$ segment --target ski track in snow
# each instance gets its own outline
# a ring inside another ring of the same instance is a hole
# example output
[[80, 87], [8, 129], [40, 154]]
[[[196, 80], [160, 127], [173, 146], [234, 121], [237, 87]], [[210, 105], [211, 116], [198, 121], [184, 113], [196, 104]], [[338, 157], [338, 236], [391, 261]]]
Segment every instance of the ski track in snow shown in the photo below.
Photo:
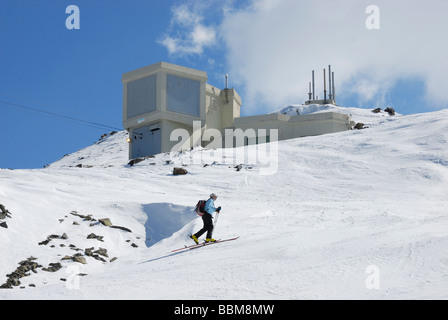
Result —
[[[6, 229], [0, 228], [0, 285], [6, 281], [6, 274], [13, 272], [20, 262], [33, 255], [43, 267], [59, 261], [64, 267], [56, 273], [39, 272], [21, 279], [23, 289], [0, 290], [0, 299], [309, 299], [447, 299], [448, 273], [448, 147], [448, 110], [416, 115], [390, 117], [383, 113], [375, 115], [368, 110], [332, 106], [320, 110], [316, 107], [308, 109], [317, 112], [333, 109], [352, 114], [354, 121], [361, 121], [369, 125], [368, 129], [279, 142], [279, 171], [271, 176], [261, 176], [257, 164], [249, 164], [237, 173], [232, 158], [214, 158], [205, 150], [200, 149], [180, 154], [162, 154], [131, 167], [127, 166], [126, 132], [120, 132], [39, 170], [0, 170], [0, 202], [13, 214]], [[213, 237], [222, 239], [239, 236], [239, 240], [178, 253], [170, 251], [192, 243], [188, 236], [202, 227], [202, 221], [191, 211], [197, 201], [205, 198], [212, 192], [218, 194], [217, 204], [223, 208]], [[114, 263], [103, 263], [86, 256], [87, 265], [61, 260], [62, 256], [75, 254], [68, 244], [81, 248], [107, 248], [109, 257], [119, 257]], [[97, 219], [109, 217], [113, 224], [130, 228], [132, 233], [106, 227], [97, 223], [92, 225], [70, 214], [71, 210]], [[380, 272], [380, 290], [368, 290], [366, 269], [375, 265]], [[68, 234], [68, 240], [54, 239], [55, 248], [37, 245], [50, 234]], [[173, 167], [187, 164], [187, 176], [172, 176]], [[190, 164], [191, 156], [203, 155], [203, 164]], [[104, 236], [104, 242], [85, 238], [91, 233]], [[74, 279], [80, 283], [61, 282], [60, 278]]]

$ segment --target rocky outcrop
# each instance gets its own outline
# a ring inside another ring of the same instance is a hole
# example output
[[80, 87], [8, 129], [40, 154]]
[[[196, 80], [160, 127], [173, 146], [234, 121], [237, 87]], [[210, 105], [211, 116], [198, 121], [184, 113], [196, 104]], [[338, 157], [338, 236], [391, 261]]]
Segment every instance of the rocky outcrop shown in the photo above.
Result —
[[130, 166], [132, 166], [139, 163], [144, 161], [148, 159], [152, 159], [155, 157], [153, 156], [144, 156], [146, 157], [141, 157], [130, 160], [131, 161], [127, 164]]
[[103, 238], [105, 237], [101, 236], [100, 236], [93, 233], [92, 233], [88, 235], [87, 238], [88, 239], [95, 239], [99, 241], [104, 242]]
[[52, 241], [54, 239], [58, 239], [67, 240], [68, 238], [68, 237], [64, 232], [61, 236], [57, 235], [51, 235], [47, 236], [47, 239], [37, 244], [40, 245], [46, 245]]
[[61, 263], [50, 263], [48, 267], [42, 268], [43, 271], [49, 272], [53, 273], [58, 271], [63, 268], [62, 267]]
[[185, 175], [189, 172], [184, 168], [175, 167], [173, 170], [173, 175]]
[[[116, 226], [111, 222], [110, 218], [104, 218], [97, 220], [90, 215], [84, 215], [80, 214], [75, 211], [70, 212], [72, 215], [77, 216], [83, 219], [83, 221], [97, 222], [98, 225], [98, 222], [105, 226], [112, 228], [118, 229], [131, 233], [133, 232], [129, 229], [125, 227], [121, 226]], [[95, 223], [94, 223], [93, 223], [89, 225], [94, 227]], [[73, 224], [80, 225], [76, 222], [73, 222]]]
[[0, 220], [3, 220], [7, 218], [11, 218], [11, 213], [6, 209], [4, 205], [0, 204]]
[[131, 233], [133, 232], [129, 229], [125, 227], [119, 226], [115, 226], [113, 225], [109, 227], [113, 228], [118, 229]]
[[85, 253], [87, 257], [88, 256], [92, 257], [97, 260], [104, 262], [108, 262], [102, 257], [109, 258], [108, 254], [107, 253], [107, 249], [101, 248], [101, 246], [98, 250], [94, 251], [94, 247], [85, 249]]
[[[66, 248], [61, 253], [54, 249], [54, 258], [56, 255], [61, 262], [49, 263], [49, 266], [44, 267], [36, 262], [37, 258], [31, 257], [26, 260], [20, 262], [16, 270], [6, 276], [7, 280], [4, 284], [0, 286], [0, 289], [10, 289], [19, 286], [22, 288], [20, 279], [38, 272], [38, 270], [51, 273], [55, 273], [67, 266], [66, 263], [78, 263], [83, 265], [93, 263], [111, 263], [117, 260], [117, 257], [109, 258], [109, 253], [107, 249], [103, 247], [93, 247], [82, 249], [68, 242], [69, 238], [72, 242], [76, 237], [70, 238], [67, 234], [70, 230], [66, 229], [67, 233], [59, 234], [50, 234], [45, 239], [37, 244], [41, 246], [48, 246], [54, 248]], [[79, 236], [79, 229], [82, 224], [92, 227], [99, 230], [106, 227], [132, 233], [130, 229], [120, 226], [114, 226], [110, 218], [95, 219], [92, 215], [84, 215], [72, 210], [70, 214], [83, 220], [69, 221], [68, 216], [63, 219], [58, 219], [59, 223], [66, 223], [68, 228], [76, 228], [76, 235]], [[93, 233], [83, 235], [89, 239], [96, 240], [104, 242], [104, 236]], [[0, 211], [2, 219], [10, 218], [12, 214], [1, 204]], [[127, 239], [125, 241], [130, 243], [131, 247], [138, 248], [138, 245]], [[73, 254], [67, 254], [68, 249], [77, 252]], [[30, 287], [35, 287], [35, 284], [29, 284]], [[61, 282], [67, 279], [60, 278]], [[54, 245], [50, 242], [54, 241]]]
[[93, 217], [92, 219], [92, 215], [82, 215], [77, 213], [77, 211], [73, 211], [69, 213], [75, 216], [77, 216], [83, 219], [83, 221], [96, 221]]
[[6, 228], [7, 230], [8, 226], [6, 222], [7, 221], [1, 221], [1, 220], [5, 220], [7, 218], [11, 218], [11, 213], [6, 209], [4, 205], [0, 204], [0, 223], [0, 227]]
[[105, 226], [109, 226], [108, 227], [112, 226], [112, 223], [110, 219], [108, 218], [102, 218], [104, 219], [99, 219], [99, 222]]
[[394, 116], [395, 114], [395, 109], [391, 107], [389, 107], [384, 110], [384, 111], [389, 113], [390, 116]]
[[31, 274], [29, 272], [37, 273], [36, 269], [41, 268], [43, 267], [34, 261], [38, 259], [37, 258], [31, 257], [21, 262], [20, 262], [18, 267], [15, 271], [10, 274], [6, 275], [7, 277], [7, 282], [0, 286], [0, 289], [10, 289], [21, 284], [20, 279], [24, 277], [28, 276]]

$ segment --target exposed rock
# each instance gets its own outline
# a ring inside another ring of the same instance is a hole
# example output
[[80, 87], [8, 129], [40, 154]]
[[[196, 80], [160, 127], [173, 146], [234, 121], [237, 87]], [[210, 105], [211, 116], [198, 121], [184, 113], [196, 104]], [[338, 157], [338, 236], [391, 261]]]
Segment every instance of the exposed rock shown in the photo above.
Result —
[[354, 128], [360, 130], [364, 128], [364, 123], [360, 122], [356, 124]]
[[129, 166], [133, 166], [133, 165], [141, 162], [150, 158], [154, 158], [154, 156], [145, 156], [147, 157], [143, 157], [132, 159], [128, 164]]
[[107, 137], [112, 136], [118, 133], [117, 131], [111, 131], [111, 132], [101, 135], [100, 139], [98, 140], [101, 141], [103, 140]]
[[[40, 245], [46, 245], [51, 241], [54, 239], [60, 239], [64, 240], [68, 239], [68, 236], [64, 233], [63, 235], [59, 236], [54, 234], [47, 236], [47, 239], [37, 244]], [[53, 246], [52, 246], [50, 247], [55, 247]]]
[[0, 227], [6, 228], [7, 230], [8, 227], [6, 222], [1, 222], [0, 225]]
[[107, 253], [107, 249], [102, 248], [100, 247], [99, 249], [94, 252], [95, 253], [99, 254], [100, 255], [108, 258], [109, 257]]
[[173, 175], [185, 175], [189, 172], [184, 168], [175, 167], [173, 170]]
[[51, 240], [52, 239], [48, 239], [43, 241], [39, 243], [37, 244], [39, 245], [47, 245]]
[[381, 108], [377, 108], [371, 111], [374, 113], [380, 113], [382, 109]]
[[50, 263], [49, 266], [50, 267], [42, 268], [43, 271], [52, 272], [52, 273], [56, 272], [62, 268], [62, 267], [61, 263]]
[[95, 233], [92, 233], [88, 235], [87, 238], [88, 239], [97, 239], [99, 241], [104, 242], [103, 237], [104, 236], [100, 236], [93, 234]]
[[395, 115], [395, 111], [394, 108], [390, 107], [389, 107], [385, 109], [385, 112], [388, 112], [390, 116], [394, 116]]
[[0, 204], [0, 220], [3, 220], [7, 218], [11, 218], [11, 213], [6, 209], [4, 205]]
[[33, 257], [31, 257], [26, 260], [22, 261], [19, 263], [19, 267], [13, 272], [12, 273], [7, 275], [7, 282], [0, 286], [0, 289], [9, 289], [13, 287], [14, 286], [18, 286], [20, 285], [20, 281], [19, 279], [23, 277], [28, 276], [30, 271], [37, 273], [36, 269], [42, 267], [42, 266], [35, 262], [33, 261], [37, 259]]
[[94, 258], [97, 260], [104, 262], [106, 262], [107, 261], [99, 256], [100, 255], [107, 257], [108, 257], [107, 253], [107, 249], [101, 248], [98, 249], [100, 250], [92, 251], [94, 250], [93, 246], [92, 248], [89, 248], [85, 249], [85, 253], [86, 255]]
[[87, 264], [87, 263], [86, 259], [81, 255], [83, 254], [75, 254], [72, 258], [73, 261], [83, 264]]
[[99, 219], [99, 222], [103, 224], [104, 226], [108, 226], [108, 227], [112, 226], [111, 220], [108, 218], [102, 218], [104, 219]]
[[[113, 228], [120, 229], [131, 233], [133, 232], [129, 229], [125, 227], [119, 226], [114, 226], [111, 221], [110, 218], [103, 218], [98, 220], [99, 222], [99, 223], [92, 223], [88, 226], [92, 227], [99, 224], [100, 223], [103, 225], [106, 226]], [[87, 216], [79, 214], [75, 211], [72, 211], [71, 214], [82, 218], [85, 221], [98, 221], [91, 216], [93, 215], [87, 215]], [[76, 224], [79, 225], [77, 222]], [[73, 223], [74, 225], [75, 223], [75, 222]]]
[[83, 215], [79, 214], [75, 211], [73, 211], [69, 213], [75, 216], [77, 216], [83, 219], [85, 220], [83, 221], [97, 221], [91, 217], [93, 216], [91, 215]]
[[127, 164], [130, 166], [134, 166], [133, 165], [143, 161], [146, 159], [143, 158], [139, 158], [135, 159], [129, 160], [131, 161]]
[[129, 229], [125, 227], [119, 226], [109, 226], [112, 228], [118, 229], [129, 232], [130, 233], [131, 233], [133, 232]]

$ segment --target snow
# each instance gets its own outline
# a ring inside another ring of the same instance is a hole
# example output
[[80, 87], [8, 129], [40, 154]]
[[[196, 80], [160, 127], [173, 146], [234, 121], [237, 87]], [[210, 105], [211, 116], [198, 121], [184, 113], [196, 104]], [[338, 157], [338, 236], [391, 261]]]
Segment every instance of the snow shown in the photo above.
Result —
[[[6, 281], [6, 276], [17, 268], [19, 262], [33, 256], [44, 267], [60, 261], [63, 268], [53, 274], [42, 270], [20, 279], [22, 288], [0, 289], [0, 299], [328, 299], [447, 299], [448, 273], [448, 152], [448, 110], [422, 114], [390, 116], [386, 113], [374, 114], [369, 110], [329, 106], [322, 109], [315, 107], [301, 109], [302, 114], [332, 109], [351, 114], [354, 122], [365, 122], [367, 129], [278, 142], [278, 171], [272, 175], [261, 175], [261, 165], [249, 163], [236, 172], [237, 154], [215, 152], [199, 149], [179, 154], [162, 154], [128, 167], [126, 132], [119, 132], [39, 170], [0, 170], [0, 201], [11, 213], [12, 219], [6, 219], [9, 229], [0, 228], [0, 285]], [[213, 237], [222, 239], [240, 236], [238, 240], [178, 253], [170, 251], [192, 243], [188, 235], [202, 228], [202, 220], [192, 212], [197, 201], [206, 198], [212, 191], [219, 196], [215, 204], [223, 207]], [[107, 248], [109, 257], [104, 263], [87, 256], [87, 265], [60, 258], [77, 253], [69, 248], [70, 243], [79, 248]], [[132, 233], [83, 220], [71, 211], [98, 219], [109, 217], [113, 224], [131, 229]], [[47, 246], [37, 245], [50, 235], [67, 233], [68, 240], [54, 239]], [[184, 165], [189, 172], [186, 176], [173, 176], [172, 168]], [[380, 288], [370, 289], [366, 284], [371, 278], [370, 270], [378, 271], [375, 283]], [[86, 238], [91, 233], [103, 236], [104, 242]], [[202, 163], [191, 161], [199, 156]], [[109, 262], [113, 256], [119, 260]]]
[[[316, 104], [304, 105], [290, 105], [281, 109], [277, 110], [271, 113], [278, 113], [285, 114], [291, 116], [303, 115], [328, 112], [333, 112], [345, 114], [350, 115], [355, 123], [360, 122], [364, 123], [366, 126], [379, 124], [385, 121], [391, 120], [389, 114], [383, 110], [378, 113], [373, 113], [371, 109], [365, 109], [353, 107], [343, 107], [335, 105], [329, 104], [324, 105]], [[397, 113], [395, 117], [400, 117], [401, 115]]]

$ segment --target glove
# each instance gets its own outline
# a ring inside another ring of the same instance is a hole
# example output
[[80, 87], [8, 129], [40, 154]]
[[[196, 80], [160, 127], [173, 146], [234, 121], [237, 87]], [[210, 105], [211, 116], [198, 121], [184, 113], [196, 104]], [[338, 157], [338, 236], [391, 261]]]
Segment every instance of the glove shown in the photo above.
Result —
[[217, 208], [216, 211], [219, 212], [221, 211], [221, 206]]

